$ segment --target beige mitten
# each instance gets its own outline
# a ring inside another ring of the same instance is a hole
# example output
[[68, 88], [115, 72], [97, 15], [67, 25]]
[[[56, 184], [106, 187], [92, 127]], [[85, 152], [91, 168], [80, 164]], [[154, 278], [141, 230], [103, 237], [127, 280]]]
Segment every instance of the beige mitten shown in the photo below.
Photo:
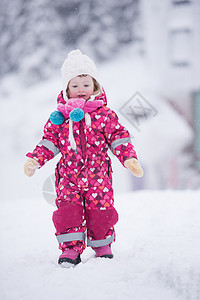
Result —
[[142, 177], [143, 175], [143, 170], [140, 165], [137, 159], [135, 158], [130, 158], [126, 160], [125, 159], [124, 166], [127, 167], [129, 170], [130, 168], [131, 173], [135, 176], [138, 177]]
[[24, 173], [29, 177], [33, 176], [35, 172], [36, 168], [37, 170], [39, 166], [39, 163], [35, 160], [36, 159], [28, 158], [24, 166]]

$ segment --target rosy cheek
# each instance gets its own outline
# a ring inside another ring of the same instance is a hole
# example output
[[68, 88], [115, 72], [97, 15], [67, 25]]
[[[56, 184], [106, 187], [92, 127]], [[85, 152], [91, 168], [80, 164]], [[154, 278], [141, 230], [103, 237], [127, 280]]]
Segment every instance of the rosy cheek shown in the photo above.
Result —
[[71, 98], [74, 98], [76, 96], [76, 92], [74, 91], [70, 91], [70, 93], [69, 93]]

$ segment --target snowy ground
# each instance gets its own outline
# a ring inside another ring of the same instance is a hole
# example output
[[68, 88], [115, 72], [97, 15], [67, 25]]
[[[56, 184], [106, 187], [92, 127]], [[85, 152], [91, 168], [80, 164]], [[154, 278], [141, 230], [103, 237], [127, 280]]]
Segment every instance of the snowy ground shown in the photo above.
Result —
[[115, 196], [116, 207], [120, 216], [120, 220], [116, 226], [117, 240], [113, 245], [114, 259], [110, 260], [95, 258], [92, 250], [88, 248], [82, 256], [82, 263], [73, 269], [64, 269], [57, 265], [57, 260], [59, 252], [54, 234], [54, 228], [50, 218], [55, 208], [48, 203], [42, 198], [7, 201], [0, 204], [1, 257], [0, 268], [1, 277], [0, 290], [0, 299], [8, 300], [63, 299], [85, 300], [92, 299], [106, 299], [163, 300], [195, 300], [200, 299], [200, 254], [200, 220], [199, 216], [200, 206], [200, 191], [144, 191], [135, 193], [119, 194]]

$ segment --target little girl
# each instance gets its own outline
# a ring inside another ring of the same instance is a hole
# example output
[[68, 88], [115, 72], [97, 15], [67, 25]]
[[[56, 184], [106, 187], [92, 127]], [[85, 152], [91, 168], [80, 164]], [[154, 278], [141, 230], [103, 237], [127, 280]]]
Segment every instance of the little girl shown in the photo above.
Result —
[[118, 158], [122, 165], [129, 169], [136, 177], [142, 177], [143, 171], [137, 159], [136, 153], [130, 139], [129, 132], [119, 123], [116, 113], [107, 107], [107, 99], [98, 79], [96, 66], [88, 56], [82, 54], [80, 50], [75, 50], [70, 52], [61, 69], [63, 89], [57, 99], [58, 104], [57, 111], [52, 113], [44, 128], [44, 135], [33, 152], [27, 154], [28, 158], [24, 167], [25, 174], [30, 177], [34, 174], [36, 169], [40, 168], [49, 160], [61, 152], [61, 157], [56, 167], [55, 173], [56, 177], [56, 190], [57, 196], [56, 201], [57, 209], [53, 214], [53, 220], [56, 230], [56, 236], [62, 253], [59, 258], [58, 263], [67, 266], [73, 266], [81, 262], [80, 256], [86, 247], [85, 239], [87, 235], [87, 246], [92, 247], [97, 257], [112, 258], [111, 244], [115, 239], [114, 225], [118, 222], [118, 214], [114, 207], [111, 160], [107, 153], [109, 148]]

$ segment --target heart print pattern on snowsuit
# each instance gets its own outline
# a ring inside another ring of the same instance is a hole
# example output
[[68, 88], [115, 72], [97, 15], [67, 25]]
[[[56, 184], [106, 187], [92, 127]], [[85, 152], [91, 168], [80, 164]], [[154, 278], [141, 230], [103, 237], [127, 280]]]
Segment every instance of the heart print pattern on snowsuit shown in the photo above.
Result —
[[[60, 153], [61, 157], [57, 164], [55, 172], [56, 176], [56, 190], [57, 196], [56, 201], [57, 209], [53, 215], [53, 220], [56, 230], [56, 235], [61, 249], [72, 248], [82, 253], [86, 246], [85, 236], [87, 231], [87, 246], [96, 247], [112, 243], [115, 239], [114, 225], [118, 222], [118, 215], [114, 207], [114, 201], [112, 183], [112, 171], [111, 160], [107, 153], [109, 149], [119, 160], [123, 166], [126, 159], [133, 157], [137, 158], [136, 153], [130, 139], [130, 133], [119, 123], [117, 114], [106, 106], [107, 100], [104, 91], [101, 96], [95, 98], [94, 100], [103, 100], [103, 105], [89, 113], [91, 120], [91, 125], [87, 126], [85, 122], [85, 118], [78, 122], [73, 122], [73, 134], [76, 144], [76, 150], [72, 149], [69, 140], [69, 119], [67, 119], [60, 125], [53, 124], [49, 119], [44, 128], [44, 134], [40, 142], [32, 153], [28, 153], [27, 156], [36, 159], [39, 163], [41, 168], [48, 161]], [[61, 92], [56, 102], [64, 104], [66, 103]]]

